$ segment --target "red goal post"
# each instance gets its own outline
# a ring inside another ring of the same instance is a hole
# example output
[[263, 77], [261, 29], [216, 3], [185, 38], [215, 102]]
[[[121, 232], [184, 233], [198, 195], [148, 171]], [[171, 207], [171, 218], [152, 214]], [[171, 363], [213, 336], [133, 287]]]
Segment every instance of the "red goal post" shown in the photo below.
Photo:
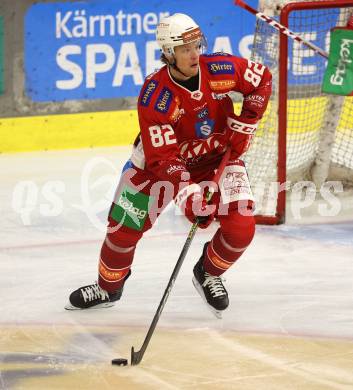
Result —
[[[258, 133], [246, 157], [247, 166], [255, 197], [257, 208], [256, 218], [258, 223], [276, 224], [285, 222], [286, 200], [293, 185], [300, 180], [312, 180], [318, 190], [327, 180], [340, 180], [344, 183], [353, 183], [353, 97], [345, 97], [328, 95], [321, 92], [322, 80], [327, 60], [310, 49], [292, 40], [286, 34], [282, 34], [260, 19], [256, 22], [252, 59], [263, 63], [269, 67], [273, 74], [274, 90], [268, 109], [259, 127]], [[328, 43], [330, 29], [336, 26], [344, 26], [353, 10], [353, 0], [343, 0], [329, 1], [325, 0], [285, 2], [278, 1], [270, 2], [272, 9], [265, 6], [262, 12], [266, 14], [272, 12], [269, 16], [307, 40], [312, 41], [328, 52]]]

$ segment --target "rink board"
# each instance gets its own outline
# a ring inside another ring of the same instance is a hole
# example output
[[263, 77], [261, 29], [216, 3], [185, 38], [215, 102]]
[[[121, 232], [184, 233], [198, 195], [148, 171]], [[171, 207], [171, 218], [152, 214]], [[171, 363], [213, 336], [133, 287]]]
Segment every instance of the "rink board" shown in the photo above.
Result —
[[[32, 151], [58, 150], [117, 145], [127, 145], [132, 143], [139, 131], [138, 119], [136, 110], [125, 110], [121, 111], [112, 111], [89, 113], [54, 115], [13, 118], [0, 118], [0, 137], [1, 141], [0, 148], [0, 153]], [[288, 118], [290, 126], [288, 130], [289, 135], [312, 131], [317, 131], [325, 113], [325, 105], [322, 101], [323, 97], [318, 98], [288, 100], [289, 111]], [[341, 117], [341, 123], [352, 123], [352, 104], [353, 98], [346, 98]], [[295, 121], [296, 116], [303, 115], [304, 112], [308, 113], [308, 119], [304, 125]], [[235, 107], [236, 113], [239, 109], [240, 105], [236, 103]], [[261, 137], [261, 124], [257, 135]], [[343, 127], [339, 131], [352, 131]], [[311, 115], [314, 111], [316, 115]]]

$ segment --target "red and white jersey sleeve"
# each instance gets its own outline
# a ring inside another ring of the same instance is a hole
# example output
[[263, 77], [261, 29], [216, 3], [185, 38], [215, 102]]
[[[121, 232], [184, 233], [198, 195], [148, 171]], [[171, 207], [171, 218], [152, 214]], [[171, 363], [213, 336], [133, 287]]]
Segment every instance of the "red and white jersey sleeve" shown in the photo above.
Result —
[[255, 123], [261, 119], [266, 109], [272, 90], [272, 75], [266, 66], [238, 57], [226, 54], [214, 54], [200, 57], [207, 67], [210, 79], [209, 81], [210, 87], [215, 93], [226, 93], [232, 91], [240, 92], [244, 97], [242, 109], [240, 117], [252, 121], [248, 123]]

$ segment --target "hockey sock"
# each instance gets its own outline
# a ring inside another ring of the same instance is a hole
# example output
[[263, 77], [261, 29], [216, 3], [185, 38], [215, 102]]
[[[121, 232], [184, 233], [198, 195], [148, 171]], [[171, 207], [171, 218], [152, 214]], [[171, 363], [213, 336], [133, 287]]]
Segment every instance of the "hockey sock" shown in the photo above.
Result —
[[207, 247], [203, 265], [205, 271], [215, 276], [219, 276], [224, 273], [227, 269], [233, 265], [244, 252], [251, 242], [255, 232], [255, 222], [252, 215], [243, 215], [236, 211], [232, 211], [229, 215], [222, 218], [220, 218], [221, 226], [217, 231]]
[[137, 241], [141, 237], [135, 237], [132, 234], [119, 231], [114, 233], [108, 233], [104, 241], [101, 249], [99, 265], [99, 275], [98, 282], [99, 286], [109, 292], [114, 292], [122, 287], [127, 276], [130, 270], [134, 255]]

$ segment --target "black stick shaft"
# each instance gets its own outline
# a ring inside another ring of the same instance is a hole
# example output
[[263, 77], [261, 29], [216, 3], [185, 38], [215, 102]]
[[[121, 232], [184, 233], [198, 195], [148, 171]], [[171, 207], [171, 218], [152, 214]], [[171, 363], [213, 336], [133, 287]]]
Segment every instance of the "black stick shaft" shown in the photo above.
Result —
[[[140, 350], [135, 352], [133, 346], [131, 349], [131, 365], [135, 365], [139, 364], [143, 357], [146, 349], [153, 334], [166, 302], [172, 289], [178, 274], [194, 237], [198, 227], [198, 220], [192, 226], [182, 250], [175, 266], [163, 295], [153, 319]], [[220, 165], [214, 178], [214, 182], [217, 184], [229, 159], [231, 150], [232, 149], [228, 148], [222, 159]], [[213, 194], [209, 192], [207, 195], [207, 200], [209, 201]]]
[[166, 302], [172, 289], [178, 274], [188, 251], [197, 230], [198, 226], [196, 221], [192, 226], [187, 239], [182, 250], [174, 269], [170, 278], [166, 289], [160, 302], [142, 346], [139, 351], [135, 352], [132, 346], [131, 353], [131, 364], [135, 365], [139, 364], [142, 359], [146, 349], [153, 334], [161, 314], [164, 308]]

